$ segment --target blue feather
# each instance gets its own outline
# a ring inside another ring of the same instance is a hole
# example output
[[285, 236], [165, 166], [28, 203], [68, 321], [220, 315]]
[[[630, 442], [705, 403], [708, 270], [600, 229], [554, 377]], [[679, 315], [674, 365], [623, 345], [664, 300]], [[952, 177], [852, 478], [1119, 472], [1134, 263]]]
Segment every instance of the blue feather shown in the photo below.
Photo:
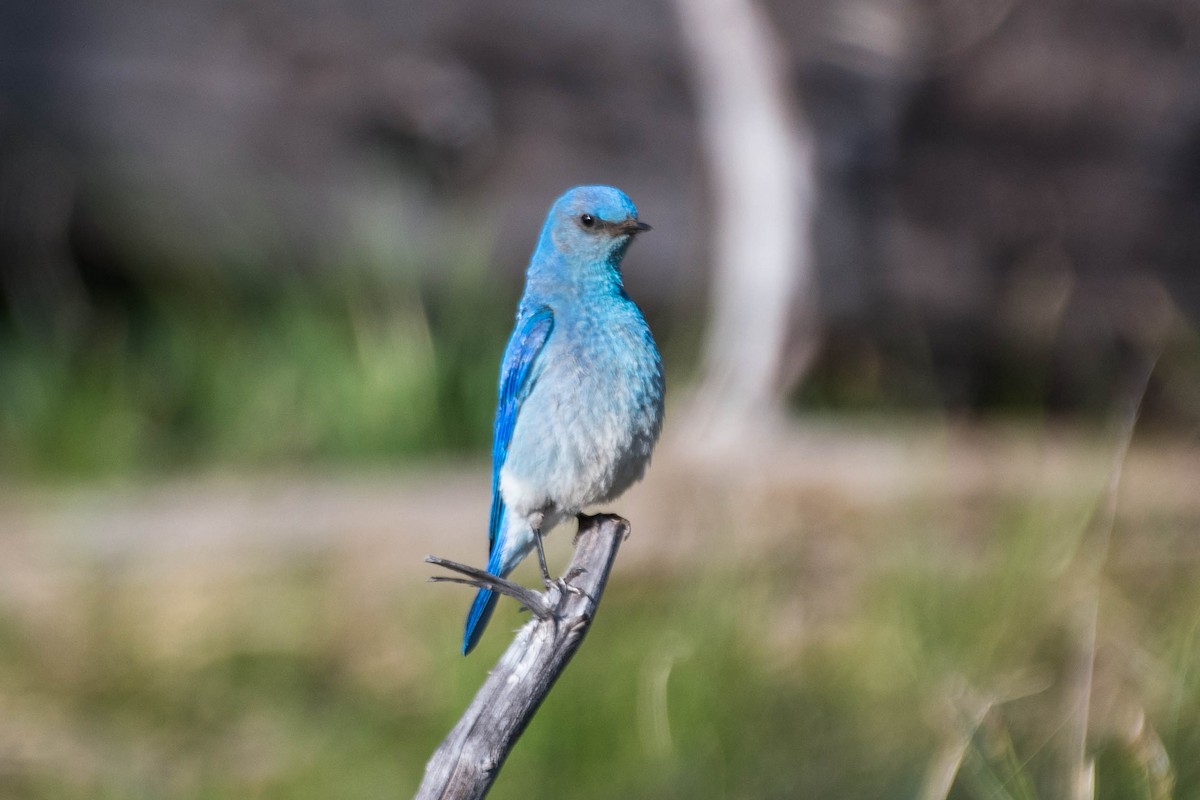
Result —
[[[503, 528], [505, 509], [500, 490], [500, 476], [522, 401], [533, 384], [532, 376], [537, 356], [547, 340], [553, 327], [553, 314], [549, 308], [542, 306], [528, 312], [522, 307], [503, 359], [497, 409], [494, 425], [492, 499], [489, 527], [489, 573], [503, 577], [501, 558], [504, 543]], [[463, 646], [464, 655], [471, 651], [487, 624], [497, 599], [493, 591], [480, 589], [469, 612], [465, 628]]]

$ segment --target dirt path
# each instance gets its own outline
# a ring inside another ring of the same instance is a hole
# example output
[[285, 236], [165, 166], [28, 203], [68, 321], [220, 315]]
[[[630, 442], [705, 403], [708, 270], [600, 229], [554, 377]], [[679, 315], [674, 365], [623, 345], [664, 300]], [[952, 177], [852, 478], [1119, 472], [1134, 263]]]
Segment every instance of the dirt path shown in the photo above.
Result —
[[[254, 568], [259, 561], [326, 551], [355, 554], [399, 572], [427, 572], [421, 558], [431, 552], [463, 560], [483, 559], [489, 490], [486, 462], [373, 472], [305, 474], [211, 475], [136, 484], [55, 488], [0, 487], [0, 576], [105, 563], [153, 569], [222, 561], [232, 569]], [[647, 479], [612, 507], [634, 521], [635, 538], [625, 557], [632, 560], [684, 556], [697, 529], [755, 523], [738, 534], [743, 545], [765, 546], [808, 512], [866, 514], [918, 503], [948, 509], [987, 499], [1092, 501], [1104, 485], [1112, 449], [1101, 435], [998, 426], [961, 428], [923, 424], [874, 429], [819, 423], [762, 439], [731, 454], [706, 457], [690, 453], [686, 441], [665, 440]], [[1121, 499], [1122, 513], [1136, 517], [1158, 514], [1200, 519], [1200, 445], [1136, 442], [1126, 464]], [[560, 535], [550, 541], [562, 555], [567, 537]]]

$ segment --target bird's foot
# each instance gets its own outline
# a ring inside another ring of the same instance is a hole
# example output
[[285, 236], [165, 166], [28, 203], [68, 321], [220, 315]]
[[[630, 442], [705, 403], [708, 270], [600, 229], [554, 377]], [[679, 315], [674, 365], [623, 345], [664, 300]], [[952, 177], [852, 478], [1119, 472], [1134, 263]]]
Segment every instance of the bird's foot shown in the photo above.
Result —
[[548, 591], [553, 588], [559, 589], [559, 598], [564, 597], [568, 594], [572, 594], [589, 599], [593, 599], [588, 594], [578, 587], [569, 582], [586, 573], [586, 569], [581, 567], [574, 567], [565, 576], [553, 579], [549, 578], [545, 579], [545, 584]]

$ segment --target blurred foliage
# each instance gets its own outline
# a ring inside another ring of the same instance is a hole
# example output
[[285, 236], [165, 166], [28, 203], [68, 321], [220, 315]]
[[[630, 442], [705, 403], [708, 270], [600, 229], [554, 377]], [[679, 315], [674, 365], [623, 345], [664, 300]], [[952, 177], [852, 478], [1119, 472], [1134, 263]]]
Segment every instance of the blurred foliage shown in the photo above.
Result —
[[[715, 558], [683, 570], [636, 574], [618, 567], [591, 635], [511, 755], [491, 795], [499, 799], [567, 795], [574, 798], [915, 798], [939, 749], [966, 737], [950, 799], [1053, 798], [1045, 788], [1062, 719], [1056, 716], [1073, 574], [1070, 548], [1056, 533], [1080, 511], [1073, 503], [1016, 508], [989, 500], [987, 541], [970, 559], [943, 545], [948, 531], [923, 528], [923, 510], [896, 506], [889, 518], [907, 535], [890, 537], [864, 560], [863, 590], [826, 621], [805, 606], [806, 545], [786, 542], [753, 559]], [[331, 553], [314, 553], [262, 573], [153, 580], [118, 563], [93, 564], [77, 587], [31, 617], [7, 609], [0, 619], [0, 694], [6, 705], [0, 729], [0, 795], [9, 798], [359, 798], [408, 795], [419, 782], [425, 760], [471, 698], [484, 672], [510, 639], [501, 633], [520, 617], [506, 606], [476, 656], [460, 658], [457, 643], [466, 596], [429, 584], [369, 586], [358, 569]], [[1195, 562], [1169, 563], [1114, 564], [1087, 589], [1102, 597], [1099, 651], [1124, 653], [1124, 685], [1161, 742], [1178, 798], [1200, 795], [1198, 629], [1200, 575]], [[1154, 759], [1121, 736], [1104, 733], [1112, 686], [1098, 677], [1093, 696], [1098, 799], [1158, 798]], [[975, 728], [955, 721], [968, 696], [991, 704]]]
[[[82, 477], [149, 474], [214, 466], [246, 467], [385, 461], [441, 453], [483, 451], [489, 441], [498, 365], [515, 308], [517, 289], [483, 270], [488, 259], [476, 255], [420, 283], [409, 272], [372, 270], [355, 264], [335, 273], [301, 274], [282, 280], [232, 270], [214, 283], [150, 284], [116, 302], [99, 292], [84, 335], [71, 342], [35, 340], [0, 318], [0, 475]], [[790, 400], [792, 410], [868, 414], [962, 408], [943, 384], [955, 383], [922, 354], [916, 328], [897, 334], [894, 351], [883, 352], [832, 333], [810, 375]], [[1044, 416], [1064, 409], [1080, 420], [1100, 421], [1133, 361], [1149, 357], [1144, 351], [1120, 358], [1113, 352], [1107, 382], [1059, 409], [1048, 364], [1036, 360], [1010, 361], [988, 389], [968, 406], [973, 413]], [[1200, 353], [1195, 332], [1181, 325], [1161, 356], [1143, 410], [1145, 422], [1182, 432], [1197, 426], [1194, 398], [1200, 390]], [[672, 387], [681, 385], [698, 362], [700, 326], [692, 316], [652, 311]]]
[[1127, 388], [1131, 375], [1139, 373], [1146, 361], [1156, 361], [1153, 379], [1142, 402], [1142, 424], [1179, 432], [1194, 431], [1199, 423], [1196, 399], [1200, 394], [1200, 333], [1184, 319], [1178, 316], [1159, 341], [1106, 341], [1103, 347], [1083, 348], [1077, 342], [1050, 340], [1037, 352], [997, 338], [963, 363], [937, 356], [931, 345], [936, 336], [923, 323], [912, 319], [890, 325], [878, 341], [858, 331], [832, 328], [826, 332], [811, 370], [789, 399], [792, 409], [843, 413], [880, 412], [923, 413], [936, 409], [979, 416], [1015, 416], [1038, 419], [1050, 416], [1067, 417], [1085, 424], [1096, 424], [1107, 418]]
[[498, 302], [496, 288], [486, 275], [462, 276], [464, 269], [422, 287], [392, 275], [350, 268], [325, 278], [298, 276], [271, 287], [226, 280], [219, 286], [190, 285], [153, 288], [122, 307], [96, 309], [87, 336], [74, 345], [36, 344], [8, 328], [0, 332], [0, 470], [36, 474], [143, 473], [205, 464], [250, 465], [389, 458], [433, 451], [481, 448], [488, 439], [498, 362], [516, 302]]

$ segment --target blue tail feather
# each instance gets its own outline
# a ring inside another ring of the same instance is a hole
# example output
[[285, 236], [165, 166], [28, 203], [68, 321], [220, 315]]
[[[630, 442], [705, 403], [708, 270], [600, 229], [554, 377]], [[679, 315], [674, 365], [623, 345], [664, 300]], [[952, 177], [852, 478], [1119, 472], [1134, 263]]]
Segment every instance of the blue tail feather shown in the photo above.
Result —
[[[468, 614], [465, 626], [462, 650], [464, 656], [471, 652], [479, 640], [491, 617], [499, 597], [492, 589], [480, 589], [477, 594]], [[492, 546], [487, 568], [488, 572], [504, 578], [511, 567], [506, 570], [501, 562], [501, 557], [503, 550], [503, 533], [491, 542]]]
[[480, 589], [477, 594], [467, 617], [462, 648], [463, 655], [469, 654], [476, 645], [491, 617], [498, 599], [498, 595], [490, 589]]

